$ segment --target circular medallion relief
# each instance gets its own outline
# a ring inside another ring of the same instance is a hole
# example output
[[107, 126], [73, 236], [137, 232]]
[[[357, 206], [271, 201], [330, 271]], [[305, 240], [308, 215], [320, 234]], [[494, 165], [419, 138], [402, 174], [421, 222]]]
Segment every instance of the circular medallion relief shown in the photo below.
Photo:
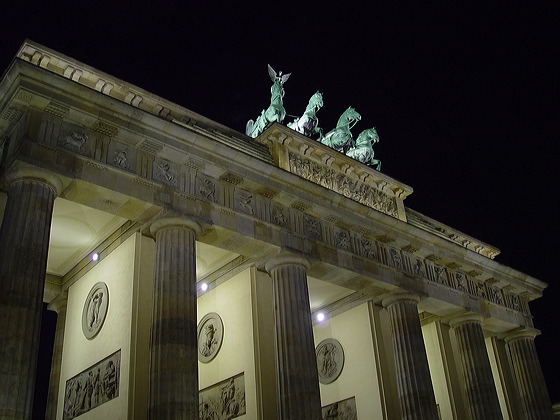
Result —
[[99, 332], [103, 324], [107, 314], [109, 297], [107, 285], [102, 282], [98, 282], [91, 289], [85, 301], [82, 314], [82, 329], [84, 336], [88, 339], [93, 339]]
[[216, 313], [207, 313], [201, 320], [198, 325], [197, 331], [198, 345], [198, 358], [200, 362], [207, 363], [216, 357], [221, 347], [223, 339], [224, 329], [221, 317]]
[[316, 348], [316, 356], [319, 380], [323, 384], [328, 384], [333, 382], [338, 378], [342, 371], [344, 363], [344, 352], [342, 346], [338, 340], [332, 338], [321, 341]]

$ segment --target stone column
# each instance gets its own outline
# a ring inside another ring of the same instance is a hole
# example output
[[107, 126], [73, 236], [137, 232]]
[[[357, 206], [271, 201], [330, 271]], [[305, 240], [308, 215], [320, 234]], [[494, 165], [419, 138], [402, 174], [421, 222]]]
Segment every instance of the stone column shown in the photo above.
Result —
[[449, 322], [455, 333], [464, 376], [469, 411], [473, 420], [494, 419], [498, 420], [503, 418], [494, 381], [482, 328], [483, 315], [468, 313], [451, 318]]
[[542, 419], [553, 419], [552, 406], [536, 350], [534, 339], [539, 332], [533, 329], [525, 329], [506, 336], [505, 340], [508, 344], [512, 360], [523, 409], [523, 419], [531, 420]]
[[41, 317], [52, 214], [55, 198], [62, 189], [62, 183], [60, 179], [49, 172], [32, 168], [19, 168], [9, 173], [6, 180], [8, 197], [0, 233], [0, 419], [31, 418], [36, 368], [40, 335]]
[[45, 418], [47, 420], [55, 420], [56, 418], [59, 389], [61, 366], [63, 346], [66, 319], [67, 301], [68, 294], [66, 290], [62, 292], [49, 304], [48, 309], [57, 312], [57, 318], [55, 335], [52, 358], [51, 369]]
[[274, 303], [276, 360], [277, 376], [278, 418], [294, 420], [321, 420], [321, 406], [318, 375], [314, 344], [312, 322], [306, 272], [309, 267], [309, 261], [288, 253], [283, 253], [267, 262], [265, 266], [272, 278]]
[[438, 420], [438, 416], [428, 362], [419, 318], [417, 305], [420, 299], [417, 295], [406, 293], [396, 293], [384, 299], [381, 304], [387, 309], [391, 326], [393, 350], [396, 367], [398, 393], [401, 407], [401, 415], [403, 420]]
[[179, 218], [166, 218], [156, 221], [150, 228], [156, 240], [156, 256], [150, 352], [150, 387], [149, 418], [154, 420], [165, 419], [181, 419], [190, 420], [198, 418], [198, 369], [197, 346], [197, 312], [195, 239], [201, 228], [197, 223]]

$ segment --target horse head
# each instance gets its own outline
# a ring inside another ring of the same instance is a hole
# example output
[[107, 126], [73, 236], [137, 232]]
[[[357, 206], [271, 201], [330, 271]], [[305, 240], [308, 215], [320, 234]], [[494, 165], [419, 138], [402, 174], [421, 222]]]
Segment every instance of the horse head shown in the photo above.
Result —
[[356, 147], [371, 145], [373, 145], [379, 142], [379, 137], [377, 132], [375, 128], [372, 128], [362, 131], [356, 140]]
[[323, 100], [322, 93], [318, 92], [316, 92], [310, 99], [309, 103], [310, 107], [317, 109], [323, 107]]
[[343, 126], [347, 126], [349, 130], [350, 129], [359, 121], [361, 120], [361, 115], [352, 107], [348, 107], [341, 116], [338, 121], [337, 128]]

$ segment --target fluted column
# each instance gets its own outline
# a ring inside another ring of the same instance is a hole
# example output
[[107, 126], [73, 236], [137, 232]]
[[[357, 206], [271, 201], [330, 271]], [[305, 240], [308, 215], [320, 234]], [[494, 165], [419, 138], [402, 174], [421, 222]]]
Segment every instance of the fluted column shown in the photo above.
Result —
[[67, 300], [67, 291], [63, 291], [49, 304], [48, 309], [57, 312], [57, 318], [55, 335], [52, 358], [50, 378], [45, 417], [46, 420], [56, 420], [57, 405], [59, 392], [60, 377], [62, 356], [64, 336], [66, 320]]
[[48, 172], [31, 168], [20, 168], [11, 172], [6, 179], [8, 197], [0, 233], [0, 419], [24, 419], [31, 418], [34, 387], [39, 342], [42, 307], [52, 213], [55, 198], [62, 189], [62, 184], [59, 178]]
[[523, 409], [523, 419], [531, 420], [542, 419], [553, 419], [552, 406], [536, 350], [534, 339], [539, 332], [532, 329], [527, 329], [510, 334], [505, 339], [509, 347], [514, 369]]
[[306, 274], [309, 264], [307, 260], [288, 253], [283, 253], [266, 263], [266, 269], [272, 277], [273, 285], [273, 295], [275, 307], [275, 335], [278, 403], [278, 418], [294, 420], [319, 420], [321, 416], [321, 406], [318, 375], [314, 344], [311, 314]]
[[402, 420], [437, 420], [438, 417], [434, 394], [418, 311], [417, 305], [420, 299], [417, 295], [406, 293], [398, 293], [385, 298], [382, 302], [383, 306], [387, 309], [391, 325], [393, 352], [397, 374], [397, 384], [402, 416]]
[[449, 324], [453, 328], [457, 341], [464, 377], [469, 410], [473, 420], [494, 419], [498, 420], [503, 418], [500, 406], [482, 329], [483, 315], [469, 313], [459, 315], [449, 320]]
[[195, 237], [200, 231], [199, 224], [178, 218], [164, 218], [152, 224], [151, 231], [156, 240], [156, 255], [150, 354], [150, 389], [149, 418], [153, 420], [166, 419], [181, 419], [190, 420], [198, 418], [198, 386], [196, 274]]

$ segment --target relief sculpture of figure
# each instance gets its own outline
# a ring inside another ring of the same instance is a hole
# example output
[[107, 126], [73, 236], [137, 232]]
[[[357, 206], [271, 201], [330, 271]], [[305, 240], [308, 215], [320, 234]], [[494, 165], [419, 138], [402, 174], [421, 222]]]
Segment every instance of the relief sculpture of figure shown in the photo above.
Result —
[[104, 393], [107, 399], [112, 399], [115, 395], [117, 386], [116, 377], [116, 369], [114, 364], [112, 360], [110, 360], [107, 365], [105, 371], [103, 382]]
[[213, 325], [214, 324], [209, 324], [206, 328], [205, 332], [206, 338], [205, 342], [204, 342], [202, 351], [201, 351], [204, 356], [209, 356], [212, 352], [214, 347], [217, 342], [214, 338], [216, 331]]
[[285, 92], [283, 86], [292, 73], [284, 74], [281, 71], [277, 74], [269, 64], [268, 66], [268, 71], [273, 83], [271, 90], [271, 102], [269, 106], [266, 110], [262, 110], [261, 114], [255, 121], [251, 120], [248, 121], [246, 127], [246, 134], [249, 136], [254, 138], [264, 131], [264, 129], [274, 122], [282, 123], [286, 115], [286, 111], [283, 105], [283, 99]]
[[99, 317], [99, 312], [102, 302], [103, 296], [103, 292], [99, 291], [101, 292], [96, 293], [93, 298], [90, 304], [88, 316], [88, 327], [91, 331], [98, 325], [100, 320]]
[[310, 99], [303, 115], [287, 125], [290, 128], [308, 137], [312, 137], [316, 134], [322, 135], [322, 129], [318, 125], [318, 119], [315, 115], [323, 105], [323, 100], [321, 92], [316, 92]]
[[336, 347], [332, 344], [325, 344], [323, 351], [323, 357], [321, 369], [321, 373], [326, 377], [331, 377], [336, 370], [337, 366], [334, 356], [334, 352], [336, 352]]
[[236, 392], [235, 387], [234, 380], [232, 377], [222, 389], [220, 398], [222, 409], [222, 414], [223, 418], [228, 419], [234, 417], [239, 411], [239, 404], [235, 401]]
[[339, 119], [335, 128], [327, 133], [326, 135], [319, 138], [320, 142], [340, 152], [345, 153], [353, 144], [353, 138], [350, 131], [357, 122], [361, 120], [361, 115], [353, 108], [349, 107], [344, 112]]
[[361, 132], [356, 141], [355, 146], [350, 148], [346, 153], [346, 155], [379, 171], [381, 170], [381, 161], [373, 158], [374, 156], [373, 145], [379, 142], [379, 137], [375, 128], [371, 128]]

